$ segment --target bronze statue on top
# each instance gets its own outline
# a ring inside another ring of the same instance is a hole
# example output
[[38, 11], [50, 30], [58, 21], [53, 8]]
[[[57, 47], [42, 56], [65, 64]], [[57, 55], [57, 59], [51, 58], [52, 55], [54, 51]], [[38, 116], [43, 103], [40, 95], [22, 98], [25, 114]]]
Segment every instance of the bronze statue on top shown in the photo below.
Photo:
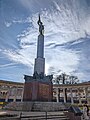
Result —
[[39, 27], [39, 31], [42, 36], [44, 33], [44, 27], [43, 22], [42, 24], [40, 17], [40, 13], [39, 15], [39, 19], [37, 23], [38, 23]]

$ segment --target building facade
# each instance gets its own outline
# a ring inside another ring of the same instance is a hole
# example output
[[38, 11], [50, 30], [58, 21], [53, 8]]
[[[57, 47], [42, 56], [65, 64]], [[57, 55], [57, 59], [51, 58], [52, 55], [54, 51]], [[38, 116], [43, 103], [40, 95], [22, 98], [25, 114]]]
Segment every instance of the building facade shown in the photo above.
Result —
[[18, 101], [22, 101], [23, 96], [23, 92], [24, 84], [22, 83], [8, 81], [2, 80], [0, 80], [0, 102], [7, 102]]
[[90, 82], [82, 82], [84, 83], [72, 84], [67, 84], [53, 85], [53, 99], [57, 101], [58, 102], [62, 102], [67, 103], [68, 102], [73, 104], [74, 103], [79, 103], [80, 104], [85, 103], [90, 104]]
[[[84, 82], [86, 83], [70, 84], [65, 85], [67, 84], [62, 85], [64, 84], [57, 85], [53, 85], [53, 101], [60, 102], [62, 102], [67, 103], [65, 102], [72, 103], [81, 103], [79, 104], [87, 102], [89, 105], [90, 103], [90, 82]], [[24, 84], [23, 83], [15, 82], [8, 81], [2, 80], [0, 80], [0, 102], [7, 102], [18, 101], [22, 101], [23, 99]]]

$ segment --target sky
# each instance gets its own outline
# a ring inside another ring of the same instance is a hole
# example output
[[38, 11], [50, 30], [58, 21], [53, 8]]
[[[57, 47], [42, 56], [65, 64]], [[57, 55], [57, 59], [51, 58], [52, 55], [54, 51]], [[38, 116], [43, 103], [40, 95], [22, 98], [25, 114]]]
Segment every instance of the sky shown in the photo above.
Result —
[[2, 80], [6, 80], [20, 82], [24, 82], [24, 74], [29, 75], [33, 75], [34, 67], [34, 61], [36, 57], [37, 48], [37, 44], [38, 34], [39, 34], [37, 20], [38, 22], [38, 15], [40, 12], [42, 22], [43, 22], [45, 30], [44, 32], [45, 40], [45, 55], [44, 53], [45, 61], [45, 71], [46, 75], [51, 74], [55, 76], [60, 74], [63, 72], [67, 73], [66, 74], [78, 76], [80, 82], [86, 81], [90, 81], [90, 0], [0, 0], [0, 79]]

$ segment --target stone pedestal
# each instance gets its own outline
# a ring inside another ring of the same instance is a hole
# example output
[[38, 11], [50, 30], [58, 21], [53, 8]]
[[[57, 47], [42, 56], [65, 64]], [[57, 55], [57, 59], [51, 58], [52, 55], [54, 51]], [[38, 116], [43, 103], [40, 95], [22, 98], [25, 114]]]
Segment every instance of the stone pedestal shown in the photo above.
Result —
[[45, 76], [43, 79], [37, 78], [36, 79], [31, 76], [25, 76], [25, 83], [24, 88], [23, 101], [52, 101], [53, 97], [53, 88], [50, 76]]

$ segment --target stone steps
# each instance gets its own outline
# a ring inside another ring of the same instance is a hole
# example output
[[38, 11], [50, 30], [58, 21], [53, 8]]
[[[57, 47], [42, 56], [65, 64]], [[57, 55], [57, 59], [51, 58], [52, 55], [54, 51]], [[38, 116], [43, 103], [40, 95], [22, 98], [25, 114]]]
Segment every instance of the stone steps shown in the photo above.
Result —
[[12, 110], [16, 110], [23, 111], [27, 110], [31, 111], [32, 107], [32, 103], [33, 104], [31, 101], [29, 105], [28, 101], [27, 104], [25, 101], [24, 103], [22, 102], [12, 102], [8, 104], [2, 109]]
[[13, 110], [26, 111], [42, 111], [40, 112], [45, 111], [43, 112], [48, 111], [62, 111], [66, 110], [66, 108], [64, 104], [55, 102], [12, 102], [8, 104], [4, 107], [4, 109]]
[[32, 111], [58, 111], [65, 110], [66, 109], [65, 105], [61, 103], [51, 102], [42, 102], [38, 103], [40, 102], [36, 102], [34, 103], [33, 103], [32, 107]]

